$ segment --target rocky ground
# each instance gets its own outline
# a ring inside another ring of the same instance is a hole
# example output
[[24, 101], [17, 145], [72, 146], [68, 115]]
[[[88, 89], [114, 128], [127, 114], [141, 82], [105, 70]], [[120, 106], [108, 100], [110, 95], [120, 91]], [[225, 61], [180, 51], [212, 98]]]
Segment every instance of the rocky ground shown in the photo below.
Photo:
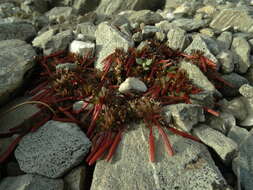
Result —
[[[0, 190], [110, 190], [130, 189], [153, 190], [200, 190], [204, 189], [217, 190], [241, 189], [248, 190], [253, 189], [253, 82], [253, 2], [246, 0], [130, 0], [126, 1], [120, 0], [56, 0], [1, 0], [0, 9], [0, 133], [4, 134], [10, 129], [24, 122], [40, 110], [34, 105], [25, 105], [6, 114], [6, 110], [29, 99], [24, 93], [32, 80], [36, 79], [33, 73], [35, 65], [35, 57], [42, 54], [46, 56], [58, 51], [68, 49], [72, 52], [79, 54], [92, 51], [97, 58], [95, 67], [100, 69], [104, 66], [102, 60], [118, 48], [141, 47], [147, 38], [153, 38], [167, 43], [169, 47], [189, 54], [194, 50], [199, 50], [217, 65], [223, 79], [229, 82], [233, 87], [225, 86], [218, 91], [198, 68], [183, 62], [180, 67], [184, 69], [194, 84], [206, 91], [195, 98], [195, 104], [176, 104], [165, 107], [164, 112], [168, 118], [172, 118], [182, 130], [189, 132], [199, 138], [203, 144], [175, 135], [170, 135], [170, 140], [176, 154], [171, 157], [165, 156], [162, 142], [157, 140], [156, 148], [157, 159], [155, 163], [148, 162], [148, 131], [143, 128], [141, 123], [130, 124], [133, 129], [125, 133], [112, 162], [98, 161], [95, 166], [88, 166], [83, 160], [90, 150], [91, 142], [76, 124], [53, 121], [48, 122], [36, 132], [25, 135], [9, 158], [0, 160]], [[219, 117], [202, 111], [201, 105], [213, 105], [213, 95], [219, 96]], [[17, 139], [17, 135], [0, 138], [0, 155], [9, 150], [11, 143]], [[159, 134], [154, 134], [157, 139]]]

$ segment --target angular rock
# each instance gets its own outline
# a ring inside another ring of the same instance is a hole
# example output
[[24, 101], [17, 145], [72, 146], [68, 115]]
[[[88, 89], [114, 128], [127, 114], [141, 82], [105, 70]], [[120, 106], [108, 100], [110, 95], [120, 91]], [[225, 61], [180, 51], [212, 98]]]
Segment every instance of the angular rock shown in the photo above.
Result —
[[154, 36], [155, 33], [160, 31], [159, 30], [156, 26], [154, 26], [146, 25], [142, 30], [142, 34], [144, 38], [148, 38]]
[[204, 29], [200, 29], [199, 33], [200, 31], [200, 33], [209, 37], [214, 37], [215, 35], [215, 33], [213, 29], [209, 28], [202, 28]]
[[211, 60], [215, 63], [217, 63], [218, 62], [214, 55], [210, 52], [209, 47], [206, 42], [203, 38], [202, 36], [198, 35], [196, 35], [193, 40], [191, 44], [186, 48], [184, 52], [188, 54], [191, 54], [193, 50], [194, 51], [198, 50], [202, 52], [203, 52], [205, 57], [209, 58]]
[[252, 32], [253, 30], [253, 20], [246, 10], [242, 9], [223, 9], [212, 21], [209, 26], [217, 30], [223, 31], [227, 29], [228, 28], [233, 27], [233, 28], [243, 32]]
[[80, 56], [84, 56], [91, 52], [92, 56], [94, 54], [95, 50], [95, 44], [91, 42], [86, 42], [75, 40], [73, 41], [72, 41], [69, 47], [69, 51]]
[[15, 177], [7, 177], [3, 179], [0, 183], [0, 189], [3, 190], [48, 190], [63, 190], [64, 188], [64, 184], [62, 179], [49, 179], [38, 175], [26, 174], [27, 175], [23, 175]]
[[48, 55], [57, 51], [65, 50], [74, 38], [73, 34], [71, 30], [68, 30], [55, 34], [55, 30], [53, 29], [51, 29], [47, 31], [36, 37], [33, 41], [33, 46], [42, 48], [45, 55]]
[[194, 128], [193, 133], [195, 135], [205, 144], [209, 146], [215, 150], [215, 151], [220, 157], [225, 164], [229, 164], [236, 155], [237, 157], [238, 149], [238, 145], [231, 139], [227, 137], [221, 133], [211, 128], [206, 125], [202, 124], [201, 124]]
[[233, 52], [233, 56], [234, 54], [233, 61], [235, 65], [236, 63], [236, 71], [237, 71], [242, 74], [247, 72], [247, 71], [251, 64], [250, 61], [250, 53], [251, 49], [249, 44], [245, 38], [241, 37], [235, 37], [233, 40], [231, 49]]
[[155, 10], [162, 7], [163, 1], [161, 0], [155, 1], [157, 0], [131, 0], [127, 1], [117, 0], [113, 1], [107, 0], [101, 0], [100, 4], [99, 5], [95, 11], [99, 14], [112, 15], [120, 12], [124, 10], [141, 10], [145, 9], [150, 10]]
[[248, 84], [243, 84], [245, 85], [242, 85], [239, 89], [240, 94], [246, 98], [253, 98], [253, 86], [252, 86]]
[[76, 29], [77, 33], [80, 33], [84, 35], [84, 39], [86, 40], [95, 41], [95, 32], [97, 27], [93, 24], [88, 22], [86, 22], [78, 24]]
[[231, 74], [222, 75], [222, 78], [226, 81], [233, 86], [233, 88], [227, 85], [224, 85], [222, 89], [221, 87], [219, 90], [224, 96], [229, 97], [234, 97], [238, 95], [239, 95], [239, 89], [242, 85], [247, 84], [249, 83], [247, 79], [240, 75], [236, 73], [229, 73]]
[[166, 115], [170, 114], [165, 112], [170, 112], [170, 113], [175, 125], [179, 128], [187, 132], [191, 131], [192, 127], [199, 122], [201, 122], [205, 121], [205, 117], [204, 112], [202, 107], [197, 105], [180, 103], [180, 104], [169, 105], [164, 107], [163, 109]]
[[133, 77], [128, 77], [124, 82], [120, 84], [119, 88], [119, 92], [124, 93], [128, 93], [133, 91], [136, 92], [146, 92], [147, 90], [147, 88], [144, 82], [143, 82], [137, 78]]
[[0, 21], [0, 41], [4, 40], [17, 39], [24, 41], [29, 41], [36, 36], [36, 31], [33, 25], [29, 23], [22, 21], [24, 22], [19, 21], [21, 22], [11, 22], [1, 23]]
[[253, 148], [252, 150], [253, 144], [253, 137], [252, 139], [253, 130], [251, 130], [249, 135], [248, 136], [240, 145], [239, 152], [239, 156], [235, 159], [233, 161], [233, 170], [239, 179], [241, 183], [243, 188], [246, 190], [251, 190], [253, 186], [253, 181], [251, 180], [253, 176]]
[[233, 127], [236, 125], [236, 121], [234, 117], [231, 113], [224, 112], [220, 112], [219, 117], [211, 115], [207, 120], [208, 127], [209, 126], [214, 129], [218, 131], [219, 131], [225, 135], [227, 135], [228, 131]]
[[207, 26], [208, 25], [208, 21], [206, 20], [201, 20], [186, 18], [180, 18], [182, 19], [177, 19], [173, 21], [172, 20], [172, 24], [174, 24], [178, 27], [179, 27], [188, 32], [190, 32], [196, 30], [200, 28], [203, 28]]
[[218, 43], [220, 47], [220, 49], [225, 50], [226, 50], [230, 49], [232, 42], [233, 38], [233, 34], [231, 32], [227, 31], [223, 32], [217, 37], [217, 39]]
[[76, 124], [72, 123], [66, 123], [54, 121], [49, 121], [35, 132], [25, 135], [19, 144], [15, 151], [15, 156], [22, 170], [28, 173], [33, 173], [45, 176], [51, 178], [57, 178], [62, 176], [68, 171], [79, 164], [82, 161], [89, 150], [91, 143], [84, 133], [80, 129]]
[[247, 98], [243, 97], [241, 98], [244, 103], [245, 107], [244, 109], [246, 109], [247, 113], [247, 115], [245, 119], [238, 124], [241, 126], [246, 127], [250, 129], [252, 128], [253, 124], [253, 98]]
[[100, 1], [98, 0], [64, 0], [64, 4], [62, 5], [66, 6], [70, 6], [74, 8], [79, 14], [82, 14], [87, 13], [94, 10], [98, 5]]
[[170, 30], [176, 27], [178, 27], [174, 24], [173, 24], [166, 20], [164, 20], [160, 22], [155, 24], [156, 28], [157, 27], [165, 33], [167, 34], [169, 31]]
[[156, 162], [152, 163], [148, 161], [148, 141], [149, 131], [143, 126], [132, 126], [133, 130], [128, 131], [124, 136], [119, 145], [111, 163], [109, 163], [103, 160], [97, 163], [94, 172], [91, 190], [97, 190], [101, 189], [106, 190], [131, 189], [159, 190], [162, 189], [200, 189], [226, 189], [227, 185], [205, 146], [199, 143], [174, 135], [169, 135], [170, 141], [175, 152], [175, 155], [170, 157], [166, 154], [161, 138], [158, 139], [158, 133], [155, 134]]
[[209, 91], [204, 91], [200, 92], [196, 94], [190, 94], [190, 100], [192, 104], [195, 104], [203, 106], [210, 108], [213, 108], [214, 106], [214, 100], [213, 93]]
[[231, 51], [227, 50], [223, 51], [221, 51], [217, 56], [217, 58], [219, 62], [221, 65], [221, 71], [226, 74], [230, 73], [234, 71], [234, 67], [235, 67], [233, 60], [233, 53]]
[[238, 144], [238, 146], [242, 143], [245, 138], [249, 135], [249, 132], [245, 129], [241, 127], [237, 126], [233, 126], [229, 131], [227, 136]]
[[75, 168], [69, 173], [64, 177], [64, 181], [67, 185], [68, 186], [68, 190], [85, 190], [85, 184], [86, 172], [86, 168], [84, 166], [80, 166], [76, 168]]
[[167, 43], [170, 48], [174, 50], [176, 50], [183, 51], [187, 46], [189, 41], [188, 40], [186, 36], [186, 32], [183, 30], [179, 28], [174, 28], [169, 31], [167, 35], [168, 43]]
[[26, 0], [22, 2], [20, 8], [21, 6], [21, 9], [25, 11], [27, 14], [31, 14], [36, 11], [40, 13], [46, 13], [44, 12], [48, 11], [48, 1], [46, 0]]
[[61, 23], [69, 19], [74, 13], [74, 11], [72, 7], [55, 7], [53, 8], [49, 11], [46, 13], [46, 16], [50, 19], [48, 20], [52, 23], [56, 22]]
[[132, 40], [135, 42], [141, 42], [143, 39], [142, 33], [141, 32], [137, 32], [132, 35]]
[[122, 48], [126, 51], [127, 51], [129, 47], [133, 47], [134, 46], [134, 42], [125, 35], [116, 29], [116, 28], [105, 22], [100, 24], [99, 25], [95, 33], [96, 39], [96, 44], [97, 48], [96, 48], [98, 60], [95, 66], [96, 68], [102, 70], [103, 66], [103, 65], [102, 61], [109, 55], [114, 52], [115, 49], [118, 48]]
[[36, 55], [36, 53], [32, 47], [32, 46], [23, 41], [19, 40], [4, 40], [6, 41], [1, 41], [0, 46], [0, 100], [0, 104], [2, 104], [12, 96], [13, 96], [13, 92], [19, 88], [20, 88], [25, 78], [25, 74], [27, 74], [30, 69], [34, 66], [34, 58]]
[[163, 20], [162, 16], [159, 14], [155, 12], [148, 10], [142, 10], [140, 11], [133, 11], [132, 14], [130, 14], [128, 18], [130, 22], [135, 23], [144, 23], [146, 25], [154, 25], [154, 24], [159, 22]]

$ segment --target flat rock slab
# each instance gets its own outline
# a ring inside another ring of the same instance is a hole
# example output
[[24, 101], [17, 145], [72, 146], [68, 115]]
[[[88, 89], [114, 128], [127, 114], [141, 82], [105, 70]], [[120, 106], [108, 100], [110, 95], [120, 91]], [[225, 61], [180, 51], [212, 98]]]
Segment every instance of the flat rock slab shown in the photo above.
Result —
[[211, 190], [226, 189], [226, 183], [221, 174], [215, 165], [208, 151], [204, 145], [175, 135], [169, 135], [170, 141], [175, 152], [175, 156], [169, 157], [165, 152], [161, 138], [158, 138], [157, 130], [154, 130], [155, 134], [156, 162], [151, 164], [148, 159], [149, 152], [148, 141], [149, 131], [144, 125], [133, 125], [134, 129], [125, 133], [122, 140], [119, 145], [111, 163], [102, 160], [97, 163], [94, 173], [91, 190], [116, 190], [120, 189], [129, 190], [137, 189], [154, 190], [162, 190], [166, 189], [170, 190], [174, 190], [178, 189], [183, 190], [201, 190], [206, 189]]
[[62, 179], [48, 179], [48, 178], [37, 175], [26, 174], [28, 175], [23, 175], [15, 177], [9, 177], [2, 179], [2, 181], [0, 183], [0, 189], [3, 190], [63, 190], [64, 188], [64, 184]]
[[27, 173], [33, 173], [42, 175], [47, 177], [54, 178], [60, 177], [72, 168], [77, 165], [83, 160], [89, 149], [91, 145], [91, 143], [84, 133], [80, 129], [76, 124], [70, 123], [65, 123], [51, 120], [49, 121], [35, 132], [34, 133], [30, 133], [23, 137], [15, 151], [15, 156], [19, 164], [21, 169]]
[[36, 53], [32, 47], [32, 46], [23, 41], [19, 40], [5, 40], [0, 42], [0, 97], [0, 104], [4, 103], [7, 99], [8, 100], [11, 94], [12, 93], [22, 85], [24, 79], [24, 75], [34, 66], [34, 56], [36, 56]]

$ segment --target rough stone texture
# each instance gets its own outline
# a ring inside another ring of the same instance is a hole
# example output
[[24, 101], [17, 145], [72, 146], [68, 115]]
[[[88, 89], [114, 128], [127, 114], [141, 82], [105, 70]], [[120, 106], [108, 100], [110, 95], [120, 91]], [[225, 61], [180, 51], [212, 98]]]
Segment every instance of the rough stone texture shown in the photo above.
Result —
[[98, 0], [60, 0], [60, 2], [58, 4], [62, 6], [70, 6], [74, 8], [79, 14], [83, 14], [94, 10], [96, 8], [100, 1]]
[[253, 28], [253, 21], [252, 17], [248, 14], [246, 10], [240, 9], [223, 9], [212, 21], [210, 24], [210, 28], [211, 27], [218, 30], [223, 31], [231, 27], [233, 27], [233, 28], [243, 32], [252, 32]]
[[162, 16], [159, 14], [155, 12], [148, 10], [143, 10], [139, 11], [135, 11], [131, 12], [131, 13], [128, 17], [129, 21], [133, 23], [144, 23], [146, 25], [152, 25], [159, 22], [163, 20]]
[[74, 38], [73, 34], [71, 30], [68, 30], [55, 34], [55, 30], [51, 29], [47, 31], [36, 37], [33, 41], [33, 46], [42, 48], [43, 50], [44, 55], [48, 55], [57, 51], [64, 50], [65, 50], [73, 39]]
[[175, 29], [172, 29], [168, 32], [167, 37], [168, 41], [168, 45], [171, 49], [176, 50], [183, 51], [187, 46], [189, 41], [187, 40], [186, 33], [185, 31], [179, 28], [173, 28]]
[[145, 25], [147, 26], [144, 26], [142, 30], [142, 34], [144, 38], [148, 38], [154, 36], [155, 33], [160, 31], [159, 30], [156, 26]]
[[0, 46], [0, 100], [0, 104], [4, 103], [7, 100], [13, 95], [12, 93], [19, 88], [20, 88], [25, 78], [25, 74], [34, 66], [34, 56], [36, 56], [36, 54], [31, 45], [30, 45], [23, 41], [19, 40], [4, 40], [6, 41], [1, 41]]
[[217, 56], [217, 58], [219, 62], [221, 65], [221, 70], [222, 72], [227, 74], [233, 72], [234, 70], [235, 65], [233, 61], [233, 53], [231, 51], [227, 50], [223, 51], [221, 51]]
[[124, 82], [120, 84], [119, 88], [119, 92], [124, 93], [128, 93], [133, 91], [136, 92], [136, 91], [139, 92], [146, 92], [147, 90], [147, 88], [144, 82], [143, 82], [137, 78], [133, 77], [128, 77], [130, 78], [127, 78]]
[[91, 41], [95, 41], [95, 32], [97, 27], [93, 24], [88, 22], [86, 22], [78, 24], [76, 29], [77, 33], [80, 33], [84, 35], [84, 39], [90, 40]]
[[253, 130], [251, 130], [249, 135], [248, 136], [241, 144], [239, 150], [239, 156], [235, 159], [233, 161], [233, 170], [234, 172], [240, 180], [240, 181], [242, 185], [245, 190], [251, 190], [253, 186], [253, 180], [252, 182], [253, 174], [253, 137], [252, 139]]
[[118, 0], [113, 1], [107, 0], [101, 0], [100, 4], [99, 5], [96, 10], [97, 13], [100, 14], [112, 15], [113, 14], [118, 13], [124, 10], [141, 10], [145, 9], [150, 10], [154, 10], [162, 7], [163, 1], [161, 0], [130, 0], [126, 1]]
[[170, 30], [177, 27], [176, 25], [171, 23], [167, 20], [163, 20], [163, 21], [156, 23], [155, 26], [157, 27], [165, 33], [168, 33], [169, 31]]
[[46, 13], [46, 15], [49, 19], [50, 22], [53, 23], [51, 22], [56, 22], [60, 23], [64, 21], [69, 19], [72, 14], [73, 16], [74, 12], [74, 11], [72, 7], [55, 7], [53, 8], [49, 11]]
[[23, 10], [28, 14], [31, 14], [36, 11], [40, 13], [46, 13], [44, 12], [48, 11], [48, 1], [46, 0], [25, 0], [21, 3], [20, 8]]
[[[218, 43], [216, 39], [209, 36], [207, 35], [201, 34], [199, 35], [202, 39], [205, 43], [212, 54], [216, 56], [217, 55], [220, 53], [221, 49], [219, 47]], [[194, 39], [197, 35], [198, 36], [198, 35], [199, 34], [193, 36]]]
[[232, 43], [233, 37], [233, 36], [232, 32], [226, 31], [224, 32], [222, 32], [217, 38], [218, 43], [220, 47], [220, 49], [225, 50], [231, 49], [230, 48]]
[[[189, 132], [192, 128], [193, 126], [199, 122], [201, 122], [205, 121], [205, 117], [203, 112], [203, 108], [202, 107], [197, 105], [180, 103], [180, 104], [169, 105], [164, 107], [164, 112], [170, 112], [173, 119], [175, 125], [179, 128], [185, 131]], [[167, 115], [168, 115], [168, 113], [164, 113]]]
[[64, 181], [67, 185], [68, 189], [66, 190], [85, 190], [85, 182], [86, 172], [86, 168], [84, 166], [80, 166], [76, 168], [75, 168], [68, 174], [64, 177]]
[[33, 39], [32, 38], [36, 36], [36, 31], [32, 24], [28, 23], [23, 21], [24, 22], [13, 22], [1, 23], [0, 21], [0, 41], [3, 40], [17, 39], [25, 41], [29, 41]]
[[129, 190], [137, 189], [154, 190], [161, 190], [163, 189], [174, 190], [178, 189], [183, 190], [193, 189], [191, 190], [201, 190], [206, 189], [210, 190], [225, 189], [227, 186], [225, 181], [213, 161], [205, 146], [196, 142], [174, 135], [169, 135], [170, 141], [175, 152], [175, 156], [169, 157], [165, 152], [161, 138], [158, 138], [157, 130], [154, 130], [155, 134], [156, 162], [152, 163], [148, 161], [148, 142], [149, 130], [143, 126], [131, 125], [132, 130], [125, 133], [119, 145], [111, 163], [102, 160], [97, 163], [94, 173], [91, 190], [116, 190], [120, 189]]
[[3, 190], [63, 190], [64, 188], [64, 184], [62, 179], [49, 179], [38, 175], [34, 175], [28, 174], [27, 175], [23, 175], [15, 177], [8, 177], [3, 179], [0, 183], [0, 189]]
[[221, 87], [219, 90], [224, 96], [229, 97], [234, 97], [238, 95], [239, 95], [239, 89], [242, 85], [247, 84], [249, 83], [247, 79], [240, 75], [236, 73], [232, 73], [228, 74], [222, 75], [222, 78], [230, 84], [233, 85], [233, 88], [227, 85], [224, 85], [222, 89]]
[[199, 51], [204, 52], [204, 56], [205, 56], [211, 60], [215, 63], [217, 63], [217, 60], [214, 55], [210, 52], [209, 47], [204, 39], [200, 35], [196, 35], [193, 40], [191, 44], [186, 48], [184, 52], [188, 54], [191, 54], [193, 50], [194, 51], [199, 50]]
[[248, 84], [243, 84], [245, 85], [242, 85], [239, 89], [240, 94], [246, 98], [253, 98], [253, 86], [252, 86]]
[[201, 28], [199, 32], [204, 35], [211, 37], [214, 37], [215, 33], [213, 29], [209, 28], [203, 28], [202, 30]]
[[76, 54], [80, 56], [84, 56], [91, 52], [92, 56], [94, 54], [95, 50], [95, 44], [91, 42], [85, 42], [77, 40], [73, 40], [75, 41], [72, 41], [69, 47], [69, 51]]
[[238, 147], [249, 134], [249, 132], [245, 129], [241, 127], [237, 126], [232, 126], [234, 127], [231, 127], [230, 131], [229, 131], [227, 136], [236, 142], [238, 145]]
[[214, 100], [213, 93], [209, 91], [202, 91], [202, 92], [195, 94], [190, 94], [190, 100], [192, 104], [195, 104], [203, 106], [210, 108], [212, 108], [214, 105]]
[[181, 19], [177, 19], [173, 21], [172, 20], [172, 24], [174, 24], [178, 27], [182, 28], [182, 29], [187, 31], [188, 32], [196, 30], [200, 28], [206, 27], [208, 24], [207, 20], [190, 19], [188, 18], [179, 18]]
[[238, 145], [231, 139], [227, 137], [221, 133], [203, 124], [199, 124], [198, 126], [194, 128], [193, 133], [195, 135], [205, 144], [213, 148], [220, 157], [225, 164], [230, 164], [232, 160], [237, 154], [238, 149]]
[[236, 71], [242, 74], [247, 72], [247, 71], [251, 64], [250, 61], [250, 53], [251, 49], [249, 44], [245, 38], [241, 37], [235, 37], [233, 40], [231, 49], [233, 52], [234, 58], [233, 56], [233, 61], [236, 66]]
[[65, 123], [54, 121], [48, 121], [48, 122], [36, 131], [36, 132], [28, 134], [23, 137], [15, 151], [15, 156], [22, 170], [28, 173], [33, 173], [38, 174], [52, 178], [60, 177], [72, 168], [77, 165], [83, 160], [89, 149], [92, 143], [87, 139], [86, 135], [82, 132], [76, 124], [72, 123]]
[[180, 64], [180, 68], [185, 70], [189, 78], [192, 82], [192, 83], [198, 87], [207, 91], [213, 92], [214, 93], [218, 93], [214, 86], [213, 85], [202, 72], [198, 67], [188, 62], [184, 61], [183, 60]]
[[243, 97], [241, 98], [245, 106], [246, 112], [247, 110], [247, 115], [245, 119], [238, 124], [241, 126], [242, 126], [246, 127], [250, 129], [253, 127], [253, 98], [247, 98]]
[[99, 25], [95, 33], [96, 39], [96, 47], [97, 55], [98, 59], [96, 64], [96, 68], [102, 70], [103, 66], [103, 64], [102, 62], [104, 59], [105, 58], [112, 53], [113, 53], [116, 48], [122, 48], [126, 51], [127, 51], [129, 47], [133, 47], [134, 46], [134, 42], [125, 35], [119, 31], [114, 27], [105, 22], [100, 24]]

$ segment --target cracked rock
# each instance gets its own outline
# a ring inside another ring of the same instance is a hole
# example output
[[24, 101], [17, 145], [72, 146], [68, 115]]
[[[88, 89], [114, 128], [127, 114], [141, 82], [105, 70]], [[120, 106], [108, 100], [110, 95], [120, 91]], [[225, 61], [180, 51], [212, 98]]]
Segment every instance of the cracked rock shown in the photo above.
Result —
[[187, 46], [189, 42], [189, 40], [188, 40], [186, 35], [186, 31], [183, 30], [177, 27], [177, 28], [172, 29], [168, 32], [167, 36], [168, 40], [168, 45], [171, 49], [176, 50], [183, 51]]
[[15, 156], [19, 164], [21, 169], [27, 173], [32, 173], [42, 175], [51, 178], [57, 178], [63, 175], [72, 168], [80, 164], [89, 150], [91, 143], [84, 133], [80, 129], [76, 124], [72, 123], [66, 123], [50, 120], [36, 131], [36, 132], [25, 135], [19, 144], [15, 151]]
[[221, 51], [217, 56], [217, 58], [219, 62], [221, 65], [221, 71], [226, 74], [230, 73], [234, 71], [234, 67], [235, 67], [233, 60], [233, 53], [231, 51], [227, 50], [228, 51]]
[[136, 92], [146, 92], [147, 90], [147, 88], [144, 82], [143, 82], [137, 78], [133, 77], [128, 77], [130, 78], [127, 78], [124, 82], [120, 84], [119, 89], [120, 92], [123, 93], [128, 93], [133, 91]]

